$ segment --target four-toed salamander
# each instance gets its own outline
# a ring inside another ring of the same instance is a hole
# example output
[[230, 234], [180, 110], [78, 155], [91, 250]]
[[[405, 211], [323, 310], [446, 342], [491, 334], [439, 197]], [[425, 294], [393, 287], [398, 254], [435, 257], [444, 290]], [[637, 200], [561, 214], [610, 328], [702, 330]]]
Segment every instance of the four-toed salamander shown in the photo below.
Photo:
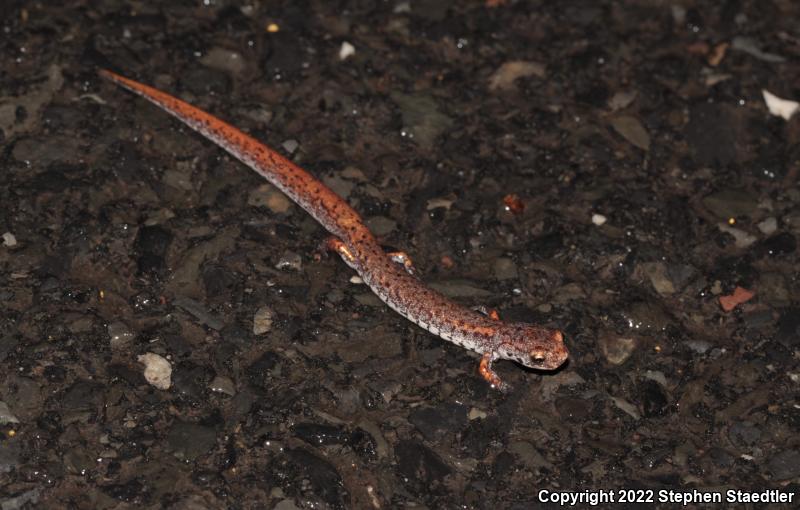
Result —
[[332, 235], [327, 242], [328, 248], [339, 253], [345, 263], [354, 269], [378, 297], [400, 314], [433, 334], [482, 355], [479, 370], [482, 376], [495, 387], [502, 389], [506, 386], [490, 367], [496, 359], [512, 360], [531, 368], [550, 370], [558, 368], [569, 357], [561, 332], [531, 324], [501, 322], [495, 313], [482, 314], [459, 305], [441, 294], [429, 288], [413, 275], [413, 267], [407, 255], [401, 252], [386, 253], [358, 215], [346, 202], [317, 179], [276, 152], [233, 126], [179, 99], [153, 88], [106, 70], [101, 70], [100, 74], [111, 81], [147, 99], [221, 147], [271, 182], [316, 219]]

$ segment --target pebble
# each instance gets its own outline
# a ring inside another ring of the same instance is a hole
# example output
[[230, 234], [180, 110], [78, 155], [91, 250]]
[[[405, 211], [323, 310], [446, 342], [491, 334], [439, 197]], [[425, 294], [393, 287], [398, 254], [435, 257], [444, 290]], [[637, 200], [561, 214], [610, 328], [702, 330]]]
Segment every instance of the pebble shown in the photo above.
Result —
[[455, 122], [452, 118], [441, 110], [437, 101], [433, 96], [420, 93], [412, 95], [407, 95], [400, 92], [394, 92], [390, 94], [390, 99], [398, 106], [402, 119], [403, 127], [400, 135], [416, 141], [420, 145], [424, 147], [433, 147], [439, 136], [452, 128]]
[[322, 178], [323, 183], [327, 186], [339, 196], [346, 199], [348, 197], [355, 186], [355, 183], [341, 175], [331, 174], [333, 175], [323, 175]]
[[738, 228], [732, 227], [725, 223], [718, 223], [718, 229], [723, 232], [729, 234], [735, 238], [735, 246], [738, 248], [747, 248], [757, 241], [756, 237]]
[[718, 299], [722, 308], [725, 312], [730, 312], [739, 305], [750, 300], [756, 293], [742, 287], [737, 286], [731, 295], [720, 296]]
[[154, 353], [148, 353], [138, 356], [138, 361], [145, 365], [144, 376], [147, 382], [158, 389], [165, 390], [169, 389], [171, 385], [171, 380], [172, 368], [169, 362], [163, 357]]
[[284, 499], [275, 504], [274, 510], [300, 510], [300, 507], [296, 506], [294, 500], [290, 499]]
[[430, 287], [444, 294], [449, 297], [460, 298], [474, 298], [487, 297], [491, 295], [489, 291], [473, 285], [469, 282], [462, 280], [447, 280], [449, 281], [435, 282], [430, 283]]
[[661, 262], [642, 263], [642, 270], [650, 281], [653, 287], [660, 295], [665, 296], [675, 293], [675, 288], [672, 281], [669, 279], [667, 269], [665, 264]]
[[395, 229], [397, 225], [395, 221], [384, 216], [374, 216], [367, 219], [366, 222], [367, 226], [373, 234], [379, 237], [384, 236], [390, 233]]
[[[11, 472], [13, 470], [18, 468], [23, 454], [23, 448], [18, 434], [15, 440], [10, 437], [4, 440], [3, 445], [0, 449], [0, 475]], [[5, 506], [0, 506], [4, 510], [5, 510]], [[8, 501], [7, 499], [3, 501]]]
[[469, 411], [468, 416], [467, 416], [469, 421], [471, 421], [477, 419], [484, 419], [489, 415], [484, 411], [473, 407]]
[[204, 65], [218, 70], [223, 71], [236, 75], [241, 73], [245, 68], [245, 61], [240, 53], [220, 47], [213, 47], [199, 61]]
[[601, 214], [595, 213], [593, 213], [591, 219], [592, 223], [597, 226], [601, 226], [607, 222], [607, 217]]
[[351, 434], [344, 428], [340, 426], [315, 423], [299, 423], [292, 426], [292, 431], [295, 436], [309, 444], [316, 446], [325, 445], [346, 445], [351, 440]]
[[342, 61], [346, 60], [349, 57], [355, 54], [355, 48], [350, 42], [345, 41], [340, 45], [339, 55], [339, 59]]
[[7, 232], [2, 235], [3, 243], [3, 245], [7, 247], [13, 247], [17, 245], [17, 241], [15, 236], [11, 233]]
[[662, 416], [668, 411], [669, 405], [669, 398], [662, 387], [658, 382], [651, 380], [643, 382], [640, 386], [640, 400], [644, 416], [649, 417]]
[[602, 336], [599, 340], [601, 351], [608, 362], [614, 365], [620, 365], [628, 359], [636, 348], [636, 343], [635, 339], [628, 337], [624, 337], [614, 334]]
[[174, 299], [174, 304], [190, 314], [202, 324], [206, 325], [211, 328], [218, 331], [224, 327], [224, 322], [221, 317], [208, 311], [203, 303], [188, 297], [183, 296], [179, 296]]
[[610, 122], [613, 129], [627, 141], [638, 148], [648, 152], [650, 146], [651, 140], [648, 132], [638, 119], [632, 116], [626, 115], [623, 115], [612, 118]]
[[107, 333], [110, 339], [110, 347], [114, 350], [123, 350], [135, 337], [135, 333], [124, 323], [120, 321], [115, 321], [108, 324], [107, 329]]
[[775, 480], [788, 480], [800, 476], [800, 451], [796, 450], [785, 450], [778, 453], [767, 462], [767, 468]]
[[762, 89], [762, 95], [769, 111], [772, 115], [782, 117], [783, 119], [788, 121], [800, 108], [800, 103], [779, 97], [771, 93], [765, 89]]
[[621, 110], [629, 106], [636, 98], [638, 94], [636, 90], [626, 90], [624, 91], [618, 91], [609, 99], [608, 104], [609, 108], [615, 111]]
[[302, 268], [302, 260], [301, 256], [297, 253], [290, 251], [285, 251], [278, 261], [275, 266], [277, 269], [284, 270], [291, 270], [300, 271]]
[[758, 43], [752, 38], [744, 36], [737, 36], [732, 39], [731, 49], [741, 51], [747, 53], [760, 60], [772, 63], [781, 63], [787, 61], [783, 56], [776, 54], [765, 52], [760, 49]]
[[556, 399], [555, 408], [559, 416], [566, 420], [576, 423], [583, 423], [590, 417], [593, 411], [591, 402], [583, 398], [573, 397], [562, 397]]
[[536, 62], [520, 61], [510, 61], [502, 64], [492, 75], [489, 80], [489, 90], [506, 90], [515, 88], [517, 79], [532, 76], [543, 78], [546, 73], [545, 65]]
[[420, 442], [413, 440], [405, 439], [398, 442], [394, 449], [397, 461], [397, 469], [400, 475], [408, 480], [418, 484], [429, 485], [439, 482], [452, 473], [452, 469], [432, 450]]
[[344, 508], [343, 489], [344, 485], [338, 472], [332, 463], [333, 459], [328, 460], [312, 453], [304, 448], [297, 447], [284, 449], [285, 458], [292, 464], [288, 468], [301, 474], [308, 490], [313, 491], [314, 498], [321, 498], [322, 502], [305, 506], [307, 508]]
[[28, 491], [20, 493], [12, 497], [4, 497], [0, 507], [3, 510], [16, 510], [24, 508], [34, 508], [40, 497], [40, 493], [44, 490], [40, 487], [38, 487]]
[[776, 218], [772, 217], [768, 217], [762, 221], [757, 224], [758, 229], [765, 235], [770, 235], [774, 233], [777, 229], [777, 222]]
[[467, 416], [468, 410], [466, 406], [453, 402], [438, 405], [435, 407], [424, 407], [418, 408], [412, 411], [409, 416], [409, 420], [426, 439], [433, 440], [442, 435], [456, 432], [464, 428], [467, 423]]
[[518, 270], [516, 264], [511, 258], [501, 257], [495, 260], [493, 270], [495, 278], [499, 280], [508, 280], [518, 278]]
[[210, 382], [209, 387], [212, 392], [221, 393], [231, 396], [234, 396], [236, 393], [235, 385], [231, 378], [223, 376], [218, 375]]
[[20, 423], [18, 419], [11, 411], [6, 403], [0, 400], [0, 425], [5, 425], [11, 423]]
[[645, 378], [654, 381], [658, 383], [662, 386], [666, 388], [667, 386], [667, 382], [666, 377], [663, 372], [659, 371], [647, 370], [644, 375]]
[[613, 402], [615, 406], [633, 418], [637, 420], [641, 418], [641, 416], [639, 412], [635, 406], [626, 400], [621, 398], [615, 397], [611, 397], [611, 401]]
[[689, 340], [685, 342], [686, 346], [693, 351], [699, 354], [704, 354], [713, 347], [708, 341], [702, 340]]
[[536, 470], [540, 468], [552, 469], [553, 465], [529, 442], [525, 441], [515, 441], [508, 445], [508, 451], [520, 458], [524, 465], [531, 470]]
[[726, 189], [707, 196], [703, 199], [703, 203], [713, 214], [722, 219], [727, 220], [744, 216], [752, 216], [757, 209], [758, 203], [755, 197], [751, 194], [742, 190]]
[[653, 301], [638, 301], [633, 303], [626, 309], [621, 312], [622, 317], [627, 321], [629, 328], [639, 331], [664, 331], [671, 320], [669, 316], [660, 303]]
[[762, 433], [756, 424], [748, 421], [736, 421], [728, 428], [728, 436], [732, 444], [738, 447], [748, 447], [754, 445], [761, 437]]
[[253, 322], [253, 334], [260, 335], [267, 333], [272, 328], [274, 312], [268, 306], [262, 306], [255, 312]]
[[247, 204], [256, 207], [266, 207], [271, 211], [278, 214], [286, 213], [292, 207], [292, 202], [280, 191], [270, 184], [264, 184], [252, 190], [248, 197]]
[[188, 422], [176, 421], [167, 435], [167, 441], [169, 449], [173, 451], [176, 457], [186, 460], [191, 461], [204, 454], [210, 450], [216, 442], [216, 433], [212, 428], [197, 424]]
[[299, 146], [299, 142], [298, 141], [293, 139], [285, 140], [282, 144], [283, 149], [290, 154], [292, 154], [297, 150]]

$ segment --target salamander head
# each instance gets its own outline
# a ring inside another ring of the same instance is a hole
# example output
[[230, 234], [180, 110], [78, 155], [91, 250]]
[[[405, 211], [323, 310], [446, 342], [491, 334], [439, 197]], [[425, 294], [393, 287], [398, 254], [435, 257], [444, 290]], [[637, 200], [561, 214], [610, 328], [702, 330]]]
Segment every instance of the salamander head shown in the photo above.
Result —
[[530, 368], [544, 370], [554, 370], [563, 364], [568, 357], [568, 351], [564, 343], [562, 331], [521, 323], [517, 323], [501, 329], [496, 336], [499, 358], [512, 360]]

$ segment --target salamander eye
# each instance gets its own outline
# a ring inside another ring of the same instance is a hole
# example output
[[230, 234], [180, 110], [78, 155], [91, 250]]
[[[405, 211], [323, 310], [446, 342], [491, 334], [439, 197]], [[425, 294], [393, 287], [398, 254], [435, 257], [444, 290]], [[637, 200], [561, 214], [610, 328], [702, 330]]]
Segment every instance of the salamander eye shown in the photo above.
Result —
[[543, 363], [546, 359], [546, 353], [545, 349], [539, 346], [537, 346], [529, 353], [531, 360], [537, 363]]

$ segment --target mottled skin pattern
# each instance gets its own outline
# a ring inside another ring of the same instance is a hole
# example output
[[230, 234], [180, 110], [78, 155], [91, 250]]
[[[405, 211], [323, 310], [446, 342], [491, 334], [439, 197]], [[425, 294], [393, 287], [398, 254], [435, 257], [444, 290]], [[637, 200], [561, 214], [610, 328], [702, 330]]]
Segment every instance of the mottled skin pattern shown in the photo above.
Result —
[[530, 324], [501, 322], [492, 314], [485, 315], [463, 307], [439, 293], [427, 287], [409, 271], [409, 267], [398, 262], [408, 258], [402, 253], [395, 254], [395, 261], [384, 251], [357, 213], [342, 199], [318, 180], [276, 152], [234, 127], [166, 93], [102, 69], [99, 74], [115, 83], [147, 99], [221, 147], [271, 182], [310, 214], [334, 236], [328, 240], [328, 247], [338, 252], [345, 262], [356, 271], [375, 294], [397, 312], [435, 335], [483, 355], [479, 370], [482, 376], [495, 387], [505, 389], [505, 385], [492, 370], [491, 365], [496, 358], [512, 360], [530, 368], [552, 370], [562, 365], [568, 356], [561, 332]]

